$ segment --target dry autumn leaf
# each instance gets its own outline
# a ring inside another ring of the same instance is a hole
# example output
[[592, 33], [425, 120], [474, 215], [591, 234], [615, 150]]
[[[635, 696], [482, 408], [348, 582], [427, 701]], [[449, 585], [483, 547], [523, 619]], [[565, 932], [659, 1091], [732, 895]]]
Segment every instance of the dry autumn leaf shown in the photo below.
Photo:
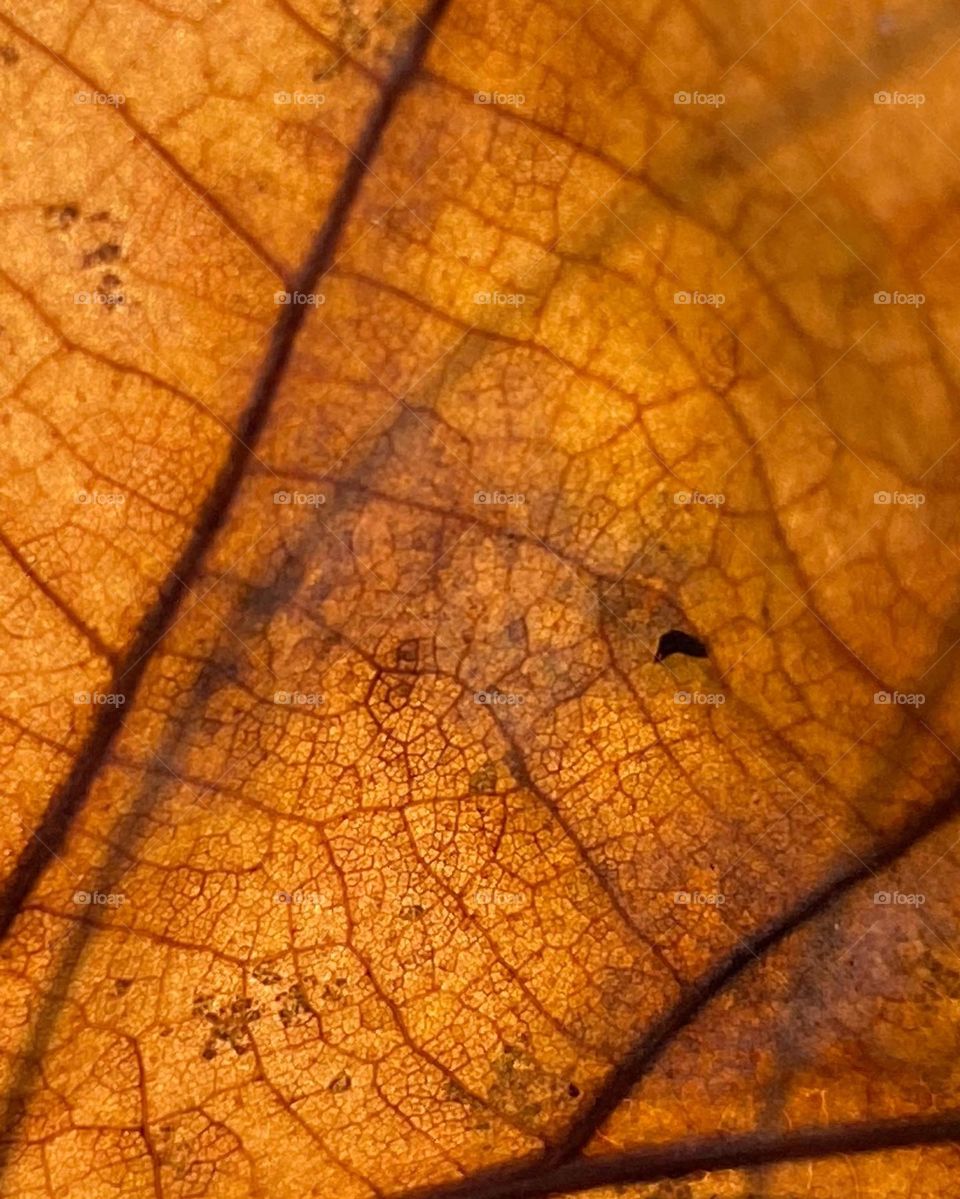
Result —
[[599, 1199], [919, 1199], [955, 1195], [960, 1139], [957, 744], [960, 555], [957, 295], [960, 23], [950, 5], [801, 0], [724, 5], [350, 0], [0, 0], [3, 459], [2, 936], [3, 1199], [504, 1199], [589, 1192]]

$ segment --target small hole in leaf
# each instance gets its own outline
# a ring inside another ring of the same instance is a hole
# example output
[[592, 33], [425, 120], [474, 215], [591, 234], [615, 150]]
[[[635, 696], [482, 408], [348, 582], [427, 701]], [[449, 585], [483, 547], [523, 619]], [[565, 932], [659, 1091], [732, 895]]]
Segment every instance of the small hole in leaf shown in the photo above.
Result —
[[704, 658], [708, 657], [706, 645], [695, 636], [680, 630], [673, 629], [660, 636], [655, 656], [655, 662], [660, 662], [673, 654], [679, 653], [696, 658]]

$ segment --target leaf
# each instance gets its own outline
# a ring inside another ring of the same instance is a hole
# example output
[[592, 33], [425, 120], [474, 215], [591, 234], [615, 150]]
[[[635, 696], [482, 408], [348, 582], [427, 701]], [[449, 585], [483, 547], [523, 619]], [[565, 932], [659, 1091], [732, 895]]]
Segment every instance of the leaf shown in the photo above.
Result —
[[659, 1198], [947, 1195], [960, 1137], [957, 1064], [957, 411], [954, 16], [946, 7], [742, 6], [720, 12], [603, 0], [591, 6], [323, 4], [310, 0], [8, 5], [0, 12], [5, 248], [0, 285], [5, 400], [0, 531], [5, 590], [3, 740], [4, 1195], [177, 1197], [636, 1195]]

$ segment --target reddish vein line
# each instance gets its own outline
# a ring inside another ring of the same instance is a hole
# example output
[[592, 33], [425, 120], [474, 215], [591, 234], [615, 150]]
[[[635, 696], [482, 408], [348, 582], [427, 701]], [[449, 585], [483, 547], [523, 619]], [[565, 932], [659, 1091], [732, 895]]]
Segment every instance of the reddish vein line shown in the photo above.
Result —
[[[199, 513], [193, 532], [140, 624], [126, 656], [113, 675], [110, 690], [125, 697], [125, 705], [107, 705], [97, 713], [90, 734], [68, 776], [51, 797], [33, 836], [26, 844], [0, 892], [0, 939], [6, 936], [23, 903], [49, 862], [60, 853], [73, 820], [82, 808], [94, 780], [122, 726], [121, 711], [129, 711], [156, 648], [174, 622], [205, 555], [223, 525], [268, 418], [309, 306], [292, 304], [283, 307], [248, 404], [239, 421], [229, 452]], [[402, 96], [413, 82], [450, 0], [433, 0], [415, 24], [353, 149], [325, 219], [301, 268], [290, 282], [290, 290], [310, 293], [328, 270], [362, 184]]]
[[710, 1171], [735, 1170], [777, 1163], [824, 1158], [833, 1154], [866, 1153], [960, 1142], [960, 1111], [952, 1110], [940, 1115], [864, 1122], [783, 1132], [777, 1131], [700, 1138], [623, 1153], [578, 1160], [509, 1185], [477, 1182], [405, 1191], [403, 1199], [537, 1199], [548, 1195], [578, 1193], [603, 1186], [657, 1182]]
[[[896, 861], [916, 844], [937, 831], [960, 812], [960, 793], [952, 789], [933, 805], [904, 822], [897, 834], [858, 860], [852, 868], [832, 874], [780, 918], [768, 923], [746, 938], [708, 969], [675, 1005], [638, 1038], [602, 1083], [596, 1093], [553, 1146], [538, 1158], [486, 1168], [453, 1183], [422, 1191], [432, 1199], [518, 1199], [522, 1196], [548, 1194], [554, 1189], [575, 1190], [602, 1185], [601, 1177], [581, 1186], [543, 1187], [543, 1180], [574, 1174], [596, 1159], [581, 1156], [596, 1134], [659, 1060], [665, 1051], [714, 999], [730, 988], [739, 976], [785, 939], [825, 911], [851, 889]], [[407, 1192], [402, 1199], [419, 1199], [420, 1191]], [[635, 1155], [622, 1155], [640, 1161], [645, 1150]], [[937, 1140], [953, 1139], [957, 1128], [949, 1136], [941, 1135]], [[690, 1169], [730, 1168], [699, 1166]]]
[[957, 790], [951, 789], [932, 805], [904, 822], [896, 834], [860, 857], [850, 868], [832, 873], [782, 916], [772, 920], [745, 938], [695, 982], [685, 996], [644, 1034], [613, 1070], [592, 1099], [551, 1152], [545, 1154], [544, 1167], [565, 1165], [581, 1152], [679, 1034], [697, 1018], [704, 1008], [734, 983], [740, 975], [787, 938], [810, 922], [852, 889], [894, 862], [957, 815], [960, 805]]
[[56, 589], [38, 574], [27, 559], [1, 530], [0, 532], [0, 545], [8, 554], [23, 574], [58, 610], [105, 662], [115, 666], [116, 655], [113, 650], [105, 643], [97, 630], [83, 620], [81, 616], [70, 607]]

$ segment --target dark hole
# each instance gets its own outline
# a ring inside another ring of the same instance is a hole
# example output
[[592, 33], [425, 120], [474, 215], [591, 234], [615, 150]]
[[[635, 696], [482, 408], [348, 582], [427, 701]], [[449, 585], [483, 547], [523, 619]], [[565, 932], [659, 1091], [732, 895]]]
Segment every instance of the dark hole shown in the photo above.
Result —
[[695, 636], [680, 630], [673, 629], [660, 636], [654, 661], [659, 663], [673, 654], [678, 653], [697, 658], [704, 658], [708, 657], [706, 645]]
[[580, 1094], [580, 1088], [575, 1084], [571, 1082], [567, 1088], [568, 1095], [572, 1098], [577, 1098]]

